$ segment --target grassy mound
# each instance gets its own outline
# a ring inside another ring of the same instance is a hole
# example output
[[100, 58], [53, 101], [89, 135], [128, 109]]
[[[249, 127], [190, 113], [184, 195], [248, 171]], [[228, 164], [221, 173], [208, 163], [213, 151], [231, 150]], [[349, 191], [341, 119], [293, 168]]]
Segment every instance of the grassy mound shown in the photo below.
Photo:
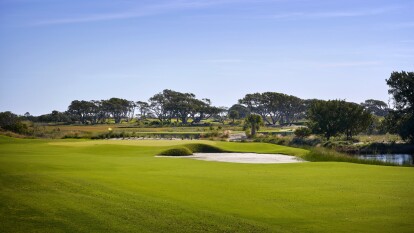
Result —
[[169, 149], [165, 151], [161, 152], [161, 155], [170, 156], [186, 156], [191, 155], [193, 154], [191, 150], [186, 147], [177, 147], [179, 148], [175, 148]]
[[194, 153], [214, 153], [227, 152], [227, 151], [217, 147], [210, 145], [198, 143], [194, 143], [196, 144], [187, 144], [183, 146], [174, 148], [161, 152], [161, 155], [172, 156], [184, 156], [191, 155]]
[[185, 147], [189, 149], [194, 153], [213, 153], [228, 152], [222, 149], [211, 145], [198, 143], [194, 143], [196, 144], [188, 144], [184, 145]]

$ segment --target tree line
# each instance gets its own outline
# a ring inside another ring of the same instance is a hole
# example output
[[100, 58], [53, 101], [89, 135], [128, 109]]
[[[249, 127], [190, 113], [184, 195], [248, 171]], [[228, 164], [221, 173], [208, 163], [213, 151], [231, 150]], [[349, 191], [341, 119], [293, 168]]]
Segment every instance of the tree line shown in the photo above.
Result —
[[236, 119], [244, 119], [251, 115], [259, 116], [260, 122], [257, 117], [250, 117], [257, 123], [248, 123], [256, 128], [263, 123], [271, 126], [291, 124], [301, 120], [308, 121], [307, 126], [314, 133], [323, 135], [328, 139], [339, 134], [344, 134], [348, 139], [372, 126], [378, 127], [379, 123], [388, 132], [400, 134], [403, 139], [414, 141], [414, 93], [414, 72], [392, 72], [390, 79], [385, 80], [390, 87], [389, 94], [393, 96], [394, 104], [393, 110], [384, 101], [370, 99], [360, 104], [353, 103], [342, 100], [331, 100], [327, 101], [315, 99], [302, 99], [295, 96], [274, 92], [254, 93], [246, 95], [230, 108], [213, 106], [210, 100], [205, 98], [199, 99], [192, 93], [183, 93], [167, 89], [154, 95], [146, 101], [132, 101], [120, 98], [111, 98], [107, 100], [76, 100], [72, 101], [65, 112], [53, 111], [47, 114], [36, 117], [27, 113], [23, 116], [18, 116], [10, 112], [0, 113], [0, 128], [5, 129], [25, 129], [16, 119], [23, 119], [35, 122], [59, 122], [89, 124], [107, 123], [110, 119], [117, 123], [123, 121], [129, 121], [134, 118], [140, 120], [150, 119], [160, 125], [170, 124], [174, 121], [182, 125], [195, 125], [211, 118], [223, 122], [224, 118], [231, 119], [233, 124]]
[[[157, 119], [160, 125], [168, 124], [174, 121], [179, 122], [183, 125], [194, 125], [211, 118], [223, 120], [224, 119], [243, 119], [251, 114], [256, 114], [261, 116], [264, 123], [271, 126], [282, 125], [288, 125], [306, 119], [307, 114], [312, 103], [317, 102], [322, 100], [313, 99], [307, 100], [295, 96], [274, 92], [270, 92], [247, 94], [235, 104], [229, 108], [223, 107], [217, 107], [212, 105], [210, 99], [205, 98], [201, 99], [197, 99], [193, 93], [183, 93], [167, 89], [154, 95], [147, 101], [132, 101], [120, 98], [111, 98], [107, 100], [73, 100], [68, 107], [67, 111], [61, 112], [55, 110], [48, 114], [41, 115], [37, 117], [31, 116], [28, 112], [23, 116], [27, 119], [36, 122], [59, 122], [89, 124], [93, 124], [106, 123], [110, 119], [117, 123], [134, 119], [142, 120], [149, 119]], [[381, 116], [385, 116], [389, 110], [384, 102], [370, 99], [358, 105], [375, 115]]]
[[149, 118], [159, 120], [160, 125], [170, 123], [174, 120], [184, 125], [189, 124], [189, 119], [192, 119], [191, 124], [196, 124], [202, 121], [226, 112], [227, 108], [212, 106], [210, 99], [197, 99], [193, 93], [183, 93], [167, 89], [154, 95], [147, 101], [132, 101], [120, 98], [111, 98], [107, 100], [75, 100], [70, 103], [67, 111], [63, 112], [54, 111], [50, 114], [42, 115], [38, 117], [31, 117], [29, 113], [25, 115], [30, 120], [42, 122], [77, 122], [81, 124], [94, 124], [105, 123], [112, 118], [115, 123], [120, 123], [122, 120], [129, 121], [135, 118], [142, 120]]
[[[67, 111], [61, 112], [55, 110], [48, 114], [37, 116], [32, 116], [28, 112], [19, 118], [36, 122], [55, 123], [59, 122], [68, 123], [91, 124], [107, 123], [109, 119], [118, 124], [123, 120], [127, 122], [135, 118], [139, 120], [152, 119], [158, 120], [158, 124], [163, 125], [168, 124], [174, 121], [184, 125], [194, 125], [211, 118], [221, 121], [224, 119], [233, 119], [233, 124], [235, 119], [243, 119], [252, 114], [256, 114], [262, 117], [264, 123], [271, 126], [291, 124], [301, 120], [305, 120], [312, 104], [323, 100], [311, 99], [312, 100], [301, 99], [298, 97], [275, 92], [270, 92], [247, 94], [235, 104], [229, 108], [223, 107], [217, 107], [212, 105], [210, 99], [205, 98], [201, 99], [197, 99], [193, 93], [183, 93], [167, 89], [154, 95], [147, 101], [133, 101], [120, 98], [111, 98], [107, 100], [73, 100], [68, 107]], [[378, 116], [385, 116], [389, 110], [387, 106], [384, 102], [370, 99], [359, 105], [371, 113]]]

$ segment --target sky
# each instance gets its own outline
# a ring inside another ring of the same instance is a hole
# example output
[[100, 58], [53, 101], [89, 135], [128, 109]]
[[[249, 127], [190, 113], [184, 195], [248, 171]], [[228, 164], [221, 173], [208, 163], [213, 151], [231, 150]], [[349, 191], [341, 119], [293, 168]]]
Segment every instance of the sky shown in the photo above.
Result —
[[210, 98], [215, 106], [231, 106], [248, 93], [271, 91], [294, 95], [304, 99], [340, 99], [360, 103], [367, 99], [377, 99], [387, 102], [389, 98], [385, 81], [393, 71], [414, 71], [414, 0], [174, 0], [0, 0], [0, 111], [11, 111], [18, 114], [30, 113], [36, 115], [49, 113], [53, 110], [65, 111], [72, 100], [97, 100], [115, 97], [138, 101], [146, 100], [164, 89], [195, 93], [198, 98]]

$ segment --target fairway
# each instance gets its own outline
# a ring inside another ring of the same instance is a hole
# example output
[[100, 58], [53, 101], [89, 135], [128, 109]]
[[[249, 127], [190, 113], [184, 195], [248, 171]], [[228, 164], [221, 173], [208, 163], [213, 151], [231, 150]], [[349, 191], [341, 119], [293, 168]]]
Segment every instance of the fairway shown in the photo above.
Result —
[[261, 143], [237, 143], [206, 141], [168, 140], [117, 141], [103, 140], [49, 140], [15, 139], [0, 136], [0, 232], [7, 232], [412, 232], [414, 228], [414, 169], [409, 167], [394, 167], [331, 162], [316, 162], [281, 164], [248, 164], [228, 163], [183, 159], [156, 158], [155, 155], [168, 148], [189, 143], [203, 143], [213, 145], [228, 151], [284, 154], [302, 156], [306, 154], [306, 150]]

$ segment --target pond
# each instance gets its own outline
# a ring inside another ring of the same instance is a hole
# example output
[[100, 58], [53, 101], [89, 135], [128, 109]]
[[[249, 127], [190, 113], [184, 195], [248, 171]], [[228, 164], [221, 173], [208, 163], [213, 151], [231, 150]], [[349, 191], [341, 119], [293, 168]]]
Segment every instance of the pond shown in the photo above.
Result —
[[371, 154], [369, 155], [358, 155], [358, 158], [365, 159], [373, 160], [377, 160], [387, 162], [389, 162], [401, 165], [406, 164], [414, 165], [414, 155], [406, 154], [377, 154], [375, 155]]

